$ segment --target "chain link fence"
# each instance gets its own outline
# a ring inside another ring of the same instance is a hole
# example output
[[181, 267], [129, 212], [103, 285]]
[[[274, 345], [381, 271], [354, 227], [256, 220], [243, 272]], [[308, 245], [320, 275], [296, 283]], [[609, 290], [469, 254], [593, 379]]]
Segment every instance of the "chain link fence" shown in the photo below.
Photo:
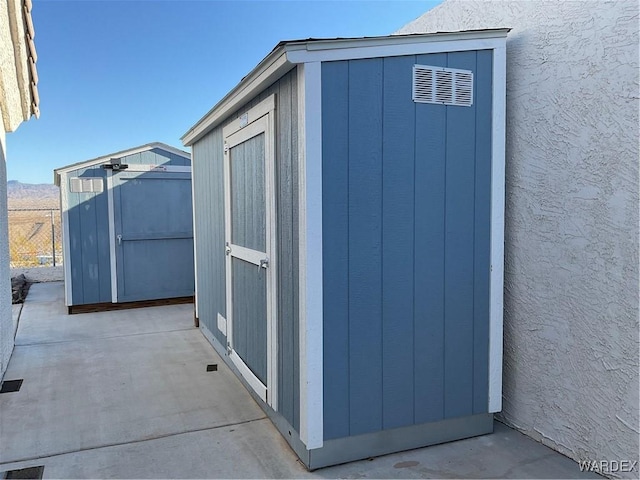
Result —
[[10, 259], [11, 268], [62, 265], [62, 251], [61, 218], [59, 209], [43, 208], [8, 208], [8, 215]]

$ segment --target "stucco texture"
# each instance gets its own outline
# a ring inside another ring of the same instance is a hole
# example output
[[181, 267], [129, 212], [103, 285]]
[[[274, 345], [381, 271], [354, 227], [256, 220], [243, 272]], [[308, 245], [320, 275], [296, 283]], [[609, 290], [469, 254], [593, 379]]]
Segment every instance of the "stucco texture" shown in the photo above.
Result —
[[33, 112], [37, 114], [37, 101], [33, 97], [33, 91], [31, 84], [30, 72], [35, 72], [35, 66], [30, 71], [29, 62], [35, 60], [35, 56], [30, 60], [26, 36], [27, 28], [25, 21], [31, 15], [23, 13], [26, 7], [28, 12], [31, 4], [22, 0], [9, 0], [0, 2], [0, 381], [1, 381], [13, 350], [14, 336], [11, 303], [8, 234], [6, 159], [6, 132], [12, 132], [24, 121], [29, 119]]
[[[3, 129], [0, 129], [0, 382], [5, 372], [14, 346], [13, 325], [11, 301], [11, 290], [9, 261], [8, 234], [7, 197], [7, 191], [6, 187], [7, 183], [5, 156], [5, 133]], [[0, 111], [0, 122], [2, 116]]]
[[25, 26], [23, 15], [23, 9], [22, 0], [8, 0], [0, 3], [0, 108], [5, 132], [12, 132], [24, 121], [29, 119], [31, 115], [31, 97], [29, 71], [29, 60]]
[[[397, 33], [415, 33], [499, 27], [513, 27], [507, 41], [507, 129], [503, 420], [575, 460], [638, 460], [638, 401], [638, 314], [638, 207], [638, 1], [593, 2], [449, 0], [407, 25]], [[636, 472], [614, 472], [609, 475], [638, 478]]]

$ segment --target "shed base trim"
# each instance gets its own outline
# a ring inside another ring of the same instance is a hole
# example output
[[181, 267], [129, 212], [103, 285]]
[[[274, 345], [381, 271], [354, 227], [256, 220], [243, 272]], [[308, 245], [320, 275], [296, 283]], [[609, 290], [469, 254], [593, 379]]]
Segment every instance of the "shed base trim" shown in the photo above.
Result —
[[229, 357], [225, 347], [222, 344], [202, 322], [199, 327], [204, 336], [214, 348], [228, 367], [230, 368], [256, 402], [260, 406], [289, 445], [305, 466], [309, 469], [309, 451], [300, 439], [299, 433], [295, 429], [282, 415], [275, 411], [260, 398], [252, 389], [240, 373]]
[[462, 439], [487, 434], [493, 432], [493, 414], [487, 413], [451, 419], [430, 423], [410, 426], [389, 430], [385, 430], [361, 435], [330, 440], [325, 440], [322, 448], [311, 450], [309, 454], [309, 463], [305, 465], [311, 470], [363, 459]]
[[172, 305], [194, 303], [194, 296], [184, 296], [182, 297], [178, 297], [161, 299], [147, 300], [113, 303], [110, 302], [87, 304], [72, 305], [68, 306], [68, 314], [75, 314], [99, 312], [118, 310], [137, 308], [144, 308], [148, 307]]
[[300, 440], [299, 433], [280, 415], [259, 398], [252, 390], [229, 359], [226, 349], [204, 324], [200, 322], [200, 329], [205, 337], [264, 411], [289, 445], [307, 468], [311, 470], [387, 454], [493, 433], [493, 413], [487, 413], [375, 432], [367, 434], [324, 441], [322, 448], [310, 450]]

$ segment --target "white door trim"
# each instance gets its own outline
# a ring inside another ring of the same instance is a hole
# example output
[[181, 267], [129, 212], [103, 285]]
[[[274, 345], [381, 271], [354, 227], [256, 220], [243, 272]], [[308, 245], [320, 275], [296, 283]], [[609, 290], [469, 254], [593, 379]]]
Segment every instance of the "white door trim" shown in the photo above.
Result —
[[265, 402], [267, 402], [267, 387], [261, 382], [244, 362], [240, 356], [232, 349], [229, 354], [229, 357], [242, 376], [247, 382], [258, 396]]
[[266, 260], [270, 260], [266, 252], [261, 252], [247, 248], [234, 244], [230, 244], [231, 251], [230, 252], [232, 256], [253, 264], [256, 265], [261, 265], [261, 261], [265, 259], [266, 255]]
[[[230, 358], [255, 392], [277, 412], [277, 293], [276, 244], [275, 165], [275, 95], [271, 95], [223, 128], [224, 154], [225, 235], [226, 246], [231, 249], [226, 252], [227, 350]], [[262, 384], [248, 368], [233, 349], [233, 329], [232, 258], [235, 257], [257, 265], [266, 257], [269, 263], [267, 270], [267, 385]], [[259, 252], [231, 243], [231, 179], [229, 157], [229, 151], [234, 147], [262, 133], [265, 135], [265, 198], [266, 252]]]
[[269, 115], [265, 115], [260, 117], [240, 130], [230, 134], [224, 137], [225, 145], [225, 149], [230, 149], [260, 134], [265, 133], [265, 151], [267, 147], [266, 138], [266, 133], [268, 129], [268, 125]]

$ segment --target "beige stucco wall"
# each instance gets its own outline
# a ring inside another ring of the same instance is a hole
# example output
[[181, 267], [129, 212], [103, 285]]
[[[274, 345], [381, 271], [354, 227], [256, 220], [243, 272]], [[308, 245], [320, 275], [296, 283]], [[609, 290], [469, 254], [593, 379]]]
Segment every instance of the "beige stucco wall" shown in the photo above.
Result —
[[29, 119], [31, 115], [31, 103], [28, 48], [25, 32], [25, 25], [23, 11], [22, 0], [6, 0], [0, 3], [0, 112], [2, 113], [4, 129], [5, 132], [12, 132], [24, 121]]
[[0, 128], [0, 380], [1, 382], [14, 346], [12, 315], [9, 259], [8, 236], [7, 195], [6, 184], [7, 186], [5, 155], [6, 149], [6, 138], [4, 129]]
[[[502, 418], [509, 424], [576, 460], [638, 460], [638, 359], [638, 233], [638, 1], [611, 2], [448, 0], [396, 33], [413, 33], [512, 26], [507, 43], [507, 128], [504, 365]], [[637, 477], [637, 472], [630, 474], [618, 473], [613, 476]]]
[[32, 95], [29, 62], [29, 48], [26, 38], [26, 17], [23, 11], [23, 0], [5, 0], [0, 3], [0, 382], [4, 376], [14, 345], [14, 333], [12, 317], [8, 235], [6, 160], [7, 156], [5, 132], [12, 132], [24, 121], [29, 119], [34, 108]]

